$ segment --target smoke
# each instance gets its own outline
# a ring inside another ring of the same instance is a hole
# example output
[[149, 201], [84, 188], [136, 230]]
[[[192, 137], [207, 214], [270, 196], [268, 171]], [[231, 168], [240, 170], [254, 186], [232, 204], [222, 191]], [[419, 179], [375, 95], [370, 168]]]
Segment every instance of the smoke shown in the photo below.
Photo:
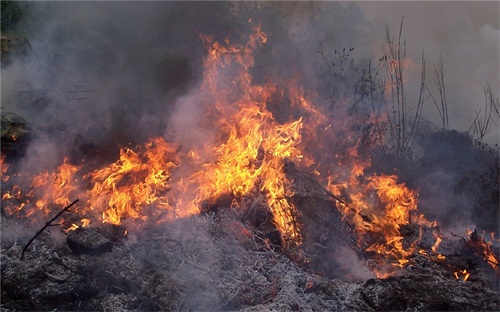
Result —
[[[2, 107], [7, 111], [19, 112], [30, 121], [44, 125], [57, 123], [64, 130], [62, 135], [53, 134], [60, 143], [62, 137], [72, 141], [76, 135], [82, 135], [92, 142], [99, 142], [100, 148], [114, 150], [119, 146], [141, 143], [152, 135], [163, 135], [172, 118], [171, 110], [178, 96], [186, 93], [200, 76], [204, 49], [198, 34], [216, 35], [216, 39], [244, 40], [252, 24], [261, 23], [264, 31], [269, 34], [269, 41], [257, 54], [253, 73], [257, 83], [269, 78], [299, 76], [305, 87], [316, 90], [323, 98], [337, 94], [338, 86], [330, 85], [334, 74], [328, 68], [334, 60], [331, 51], [354, 48], [350, 56], [362, 66], [364, 60], [380, 58], [387, 25], [393, 34], [397, 34], [401, 17], [405, 16], [402, 36], [407, 40], [407, 56], [415, 65], [408, 70], [407, 93], [410, 105], [417, 100], [420, 70], [418, 65], [421, 51], [425, 52], [428, 73], [427, 83], [437, 97], [437, 91], [432, 82], [432, 67], [442, 55], [445, 69], [450, 126], [462, 131], [467, 130], [474, 120], [475, 112], [484, 109], [483, 87], [489, 83], [498, 95], [498, 49], [499, 43], [498, 4], [491, 2], [470, 3], [372, 2], [347, 3], [327, 2], [224, 2], [208, 3], [200, 2], [102, 3], [68, 2], [40, 3], [25, 4], [27, 15], [18, 26], [19, 31], [26, 34], [34, 53], [2, 69]], [[426, 118], [439, 125], [436, 109], [429, 98], [424, 108]], [[487, 138], [488, 144], [498, 143], [498, 132], [492, 129]], [[41, 94], [46, 98], [46, 106], [35, 105]], [[344, 79], [357, 79], [356, 72]], [[26, 93], [37, 91], [29, 98]]]
[[169, 128], [174, 141], [184, 145], [187, 150], [198, 150], [200, 147], [210, 143], [213, 139], [209, 129], [206, 129], [201, 126], [203, 118], [205, 118], [202, 106], [202, 95], [198, 92], [194, 91], [193, 93], [179, 97], [175, 103], [175, 105], [168, 120]]
[[76, 138], [97, 145], [100, 154], [107, 154], [110, 160], [116, 155], [118, 147], [140, 144], [151, 136], [164, 134], [170, 110], [176, 101], [177, 96], [186, 92], [189, 85], [199, 73], [204, 50], [197, 32], [219, 33], [223, 36], [229, 32], [221, 28], [227, 20], [219, 14], [226, 11], [229, 3], [207, 4], [203, 3], [155, 2], [149, 4], [129, 2], [115, 3], [109, 2], [97, 3], [47, 3], [24, 4], [27, 14], [18, 27], [19, 31], [26, 34], [33, 52], [2, 69], [2, 106], [4, 110], [18, 113], [23, 116], [39, 130], [51, 129], [49, 139], [59, 146], [62, 154], [67, 154]]
[[344, 274], [342, 277], [344, 280], [353, 281], [368, 280], [376, 277], [374, 273], [371, 271], [369, 269], [366, 262], [360, 260], [357, 254], [350, 248], [345, 247], [338, 250], [336, 254], [335, 258]]
[[[446, 73], [447, 92], [451, 127], [464, 131], [472, 122], [476, 112], [484, 106], [483, 87], [489, 82], [495, 90], [498, 86], [498, 56], [499, 36], [498, 15], [493, 15], [495, 3], [405, 3], [275, 2], [36, 2], [24, 4], [28, 14], [17, 28], [27, 36], [33, 51], [2, 69], [1, 101], [3, 110], [21, 114], [32, 124], [38, 136], [29, 147], [21, 165], [24, 172], [39, 172], [59, 165], [63, 157], [70, 154], [76, 159], [116, 160], [119, 148], [143, 143], [152, 136], [163, 136], [189, 150], [210, 143], [215, 130], [199, 126], [203, 123], [202, 95], [198, 92], [205, 49], [199, 35], [214, 35], [216, 40], [229, 39], [232, 43], [245, 42], [253, 25], [260, 23], [270, 39], [255, 55], [255, 66], [251, 69], [256, 84], [271, 79], [279, 81], [298, 76], [304, 86], [317, 92], [320, 101], [336, 103], [353, 94], [347, 86], [354, 82], [368, 59], [377, 59], [380, 55], [387, 24], [396, 35], [401, 17], [405, 16], [403, 34], [407, 41], [408, 58], [418, 64], [421, 50], [425, 51], [430, 78], [433, 64], [442, 55]], [[419, 185], [432, 181], [424, 191], [429, 195], [420, 202], [431, 213], [437, 205], [441, 209], [433, 215], [446, 221], [456, 208], [467, 212], [470, 200], [457, 192], [455, 182], [462, 169], [450, 173], [429, 170], [419, 179], [415, 178]], [[354, 279], [367, 279], [372, 275], [354, 255], [348, 255], [341, 261], [346, 267], [352, 264], [350, 272]], [[408, 70], [407, 93], [409, 99], [416, 99], [420, 70], [416, 65]], [[429, 100], [425, 107], [425, 117], [438, 124], [440, 120]], [[498, 142], [498, 132], [492, 130], [487, 142]], [[345, 60], [332, 51], [348, 51]], [[213, 259], [209, 245], [205, 251], [207, 259]], [[344, 115], [339, 115], [337, 121], [347, 123]], [[207, 292], [205, 301], [214, 301]], [[193, 275], [193, 288], [198, 284]], [[437, 191], [436, 185], [446, 185]], [[198, 242], [194, 245], [202, 245], [208, 242]]]
[[[406, 84], [409, 103], [416, 103], [418, 96], [418, 88], [420, 77], [420, 64], [421, 52], [424, 52], [427, 65], [427, 83], [435, 96], [440, 97], [434, 82], [433, 65], [439, 63], [439, 57], [443, 59], [450, 128], [466, 132], [473, 122], [477, 111], [484, 111], [485, 100], [483, 89], [489, 83], [498, 98], [500, 94], [499, 76], [500, 68], [499, 48], [500, 44], [499, 7], [498, 2], [479, 1], [481, 2], [463, 1], [457, 2], [441, 1], [429, 2], [425, 1], [399, 2], [395, 1], [385, 2], [373, 2], [367, 1], [357, 3], [368, 20], [374, 24], [374, 34], [376, 38], [383, 38], [386, 25], [394, 36], [398, 35], [401, 19], [404, 15], [402, 36], [406, 41], [407, 58], [411, 59], [416, 66], [407, 72], [409, 78]], [[441, 127], [441, 123], [435, 106], [429, 98], [424, 107], [424, 117]], [[484, 141], [492, 145], [498, 144], [500, 140], [498, 128], [493, 126]], [[380, 50], [381, 42], [375, 42], [374, 50]]]

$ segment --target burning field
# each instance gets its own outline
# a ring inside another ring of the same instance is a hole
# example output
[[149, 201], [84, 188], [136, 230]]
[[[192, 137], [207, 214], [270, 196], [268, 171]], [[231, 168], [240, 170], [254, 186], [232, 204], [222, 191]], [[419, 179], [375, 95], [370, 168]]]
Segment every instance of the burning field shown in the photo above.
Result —
[[[14, 114], [2, 118], [2, 128], [23, 129], [31, 133], [25, 153], [10, 146], [21, 139], [19, 132], [4, 130], [12, 135], [2, 139], [2, 268], [2, 310], [152, 310], [255, 311], [347, 310], [362, 311], [401, 310], [409, 311], [494, 310], [500, 309], [498, 240], [490, 227], [467, 227], [439, 209], [438, 204], [430, 204], [422, 181], [432, 176], [409, 170], [417, 162], [387, 150], [390, 128], [404, 133], [391, 138], [407, 140], [414, 126], [392, 125], [391, 113], [373, 107], [357, 114], [350, 101], [339, 98], [329, 103], [299, 75], [267, 75], [256, 69], [258, 51], [267, 48], [269, 36], [258, 23], [250, 19], [246, 22], [251, 30], [239, 40], [219, 39], [210, 35], [198, 34], [203, 53], [201, 79], [175, 99], [176, 104], [169, 114], [167, 128], [136, 144], [120, 145], [117, 153], [105, 153], [96, 141], [72, 142], [49, 168], [34, 173], [30, 153], [40, 155], [40, 149], [29, 148], [54, 129], [34, 128]], [[436, 131], [432, 139], [418, 141], [422, 150], [438, 142], [441, 134], [466, 141], [461, 147], [486, 158], [498, 164], [498, 151], [477, 148], [460, 133]], [[424, 194], [424, 209], [420, 209], [420, 188]], [[388, 85], [380, 95], [389, 96]], [[424, 182], [431, 189], [435, 180]]]

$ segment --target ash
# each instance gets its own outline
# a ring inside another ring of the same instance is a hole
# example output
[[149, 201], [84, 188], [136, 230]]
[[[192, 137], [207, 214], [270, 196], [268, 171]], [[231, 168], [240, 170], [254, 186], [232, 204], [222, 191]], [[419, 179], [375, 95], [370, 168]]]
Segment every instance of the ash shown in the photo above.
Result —
[[[281, 251], [273, 248], [257, 229], [246, 223], [241, 214], [233, 209], [220, 209], [219, 211], [177, 220], [133, 233], [119, 239], [109, 237], [113, 244], [111, 251], [85, 254], [74, 253], [56, 230], [45, 232], [30, 245], [22, 262], [20, 258], [21, 252], [30, 236], [14, 235], [2, 240], [1, 267], [2, 311], [33, 310], [166, 311], [376, 311], [387, 310], [407, 311], [500, 310], [500, 295], [479, 269], [473, 270], [469, 281], [457, 280], [445, 266], [422, 256], [415, 256], [411, 265], [402, 270], [400, 275], [384, 279], [355, 280], [352, 275], [335, 278], [320, 276], [294, 263]], [[13, 226], [14, 219], [7, 224], [4, 219], [3, 229]], [[454, 261], [468, 261], [456, 254]]]

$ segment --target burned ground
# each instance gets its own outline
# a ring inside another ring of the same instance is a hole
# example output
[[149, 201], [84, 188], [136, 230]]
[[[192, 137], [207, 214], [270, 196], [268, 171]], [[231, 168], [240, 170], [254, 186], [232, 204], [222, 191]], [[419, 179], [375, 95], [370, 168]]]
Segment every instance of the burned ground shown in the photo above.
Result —
[[[19, 259], [22, 247], [29, 237], [25, 236], [2, 241], [2, 306], [6, 311], [23, 310], [91, 310], [112, 311], [121, 310], [144, 311], [194, 310], [215, 311], [266, 311], [270, 310], [293, 311], [303, 310], [322, 311], [327, 310], [350, 311], [444, 311], [475, 310], [494, 311], [500, 308], [500, 297], [480, 269], [473, 270], [469, 281], [457, 280], [448, 268], [423, 256], [416, 256], [402, 274], [384, 280], [348, 281], [320, 276], [309, 270], [302, 268], [278, 251], [273, 249], [259, 236], [259, 232], [244, 222], [242, 215], [231, 209], [222, 209], [217, 212], [184, 219], [160, 226], [153, 227], [140, 233], [133, 233], [114, 243], [111, 251], [92, 255], [72, 253], [66, 242], [57, 241], [50, 233], [45, 233], [31, 245], [23, 261]], [[457, 256], [464, 261], [468, 258]]]

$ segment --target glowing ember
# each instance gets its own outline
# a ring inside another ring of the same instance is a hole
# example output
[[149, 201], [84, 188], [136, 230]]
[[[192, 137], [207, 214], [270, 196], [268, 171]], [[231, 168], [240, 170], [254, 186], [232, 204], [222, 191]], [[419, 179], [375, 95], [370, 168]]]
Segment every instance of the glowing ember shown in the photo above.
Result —
[[470, 276], [470, 273], [465, 269], [463, 270], [455, 271], [454, 273], [454, 277], [458, 280], [460, 280], [467, 281]]
[[442, 240], [440, 237], [437, 237], [435, 244], [431, 247], [432, 251], [435, 253], [437, 253], [437, 249]]
[[6, 164], [5, 163], [5, 155], [1, 155], [0, 158], [0, 168], [1, 178], [2, 182], [7, 182], [9, 178], [8, 174], [7, 176], [6, 174], [8, 170], [9, 166]]

